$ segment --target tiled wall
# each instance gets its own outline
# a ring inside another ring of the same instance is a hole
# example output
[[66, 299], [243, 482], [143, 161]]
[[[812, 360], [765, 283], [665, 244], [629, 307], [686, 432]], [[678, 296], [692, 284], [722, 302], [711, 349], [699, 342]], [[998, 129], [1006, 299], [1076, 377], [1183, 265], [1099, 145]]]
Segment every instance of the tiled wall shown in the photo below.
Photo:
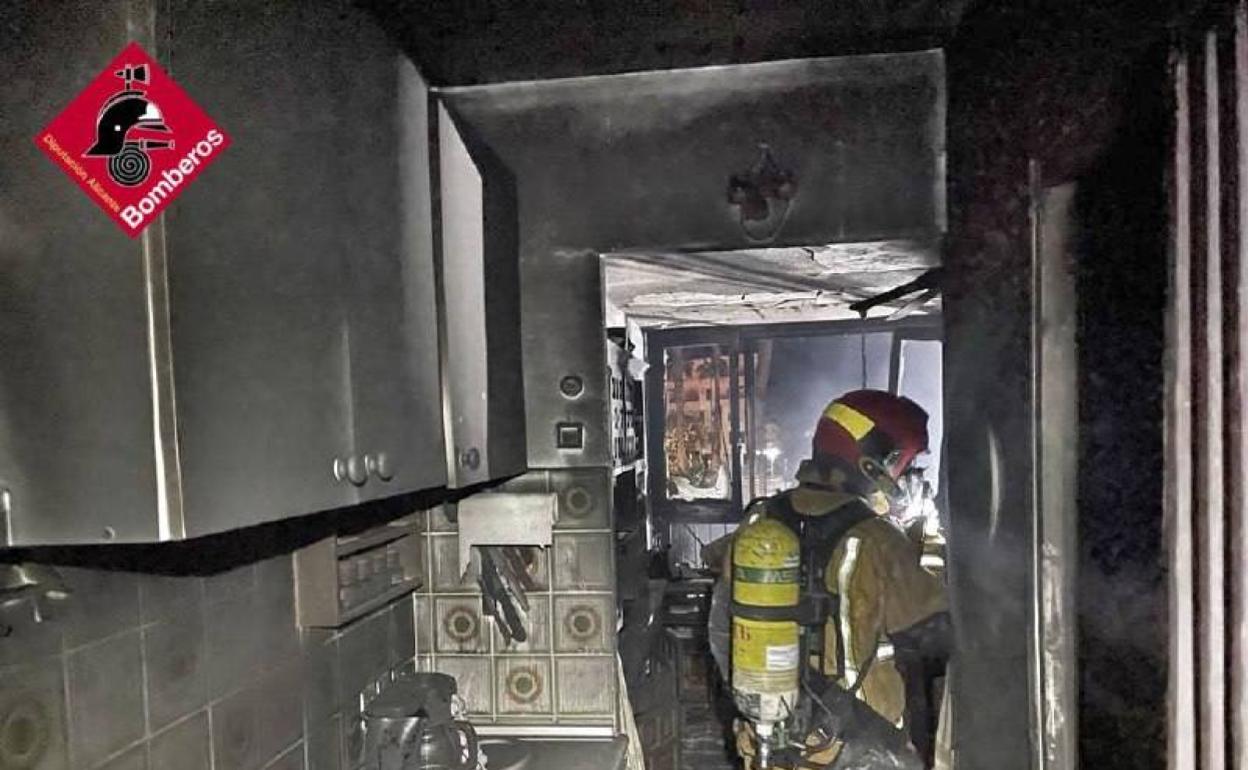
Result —
[[74, 594], [55, 606], [38, 625], [23, 606], [0, 611], [0, 623], [13, 628], [0, 642], [0, 767], [28, 770], [164, 770], [343, 769], [358, 766], [358, 705], [360, 692], [399, 667], [414, 665], [413, 601], [409, 595], [339, 631], [301, 631], [296, 627], [290, 554], [205, 577], [173, 577], [79, 568], [59, 568]]
[[614, 550], [612, 530], [610, 469], [586, 469], [532, 472], [502, 487], [505, 492], [555, 492], [559, 504], [553, 548], [532, 550], [538, 591], [529, 593], [529, 638], [525, 643], [506, 642], [489, 618], [483, 617], [474, 563], [462, 579], [455, 526], [439, 508], [430, 514], [427, 529], [427, 586], [416, 593], [417, 643], [421, 668], [455, 675], [472, 719], [476, 723], [613, 725], [616, 713], [615, 638], [616, 634]]
[[423, 517], [424, 588], [338, 630], [297, 628], [291, 555], [285, 554], [205, 577], [176, 577], [77, 567], [59, 567], [72, 593], [68, 600], [48, 606], [43, 622], [36, 624], [25, 605], [0, 610], [0, 627], [13, 629], [0, 639], [0, 769], [39, 770], [358, 770], [363, 763], [363, 738], [359, 717], [362, 700], [402, 670], [437, 670], [454, 675], [475, 723], [615, 726], [617, 709], [615, 581], [609, 468], [530, 473], [504, 487], [508, 491], [555, 492], [560, 516], [552, 549], [535, 549], [537, 591], [530, 594], [529, 640], [507, 643], [483, 614], [473, 569], [461, 579], [456, 530], [441, 508]]

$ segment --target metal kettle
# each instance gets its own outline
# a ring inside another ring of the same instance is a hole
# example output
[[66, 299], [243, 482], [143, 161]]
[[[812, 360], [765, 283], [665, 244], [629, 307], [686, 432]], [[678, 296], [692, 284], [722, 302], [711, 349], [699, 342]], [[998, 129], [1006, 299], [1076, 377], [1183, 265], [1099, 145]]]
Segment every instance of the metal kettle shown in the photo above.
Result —
[[364, 709], [366, 765], [371, 770], [478, 770], [478, 744], [475, 732], [469, 723], [456, 718], [455, 709], [456, 682], [452, 676], [434, 673], [415, 673], [400, 678], [368, 704]]

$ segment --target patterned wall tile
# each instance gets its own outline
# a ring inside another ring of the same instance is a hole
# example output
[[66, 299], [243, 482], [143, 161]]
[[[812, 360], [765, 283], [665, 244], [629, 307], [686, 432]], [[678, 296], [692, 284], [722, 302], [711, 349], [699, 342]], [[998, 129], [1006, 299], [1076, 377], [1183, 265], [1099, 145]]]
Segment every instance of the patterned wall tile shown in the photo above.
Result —
[[497, 660], [495, 688], [497, 700], [497, 710], [500, 715], [540, 714], [551, 714], [553, 704], [550, 659], [545, 657], [508, 657]]
[[564, 653], [611, 652], [615, 627], [614, 603], [611, 595], [579, 595], [563, 596], [557, 594], [554, 598], [554, 634], [556, 652]]
[[439, 596], [434, 597], [435, 626], [434, 631], [435, 641], [434, 648], [437, 654], [490, 653], [490, 621], [483, 617], [481, 609], [481, 599], [477, 596]]
[[610, 468], [581, 468], [550, 471], [551, 489], [557, 494], [557, 529], [606, 529], [611, 526], [610, 519], [612, 486]]
[[24, 666], [0, 668], [0, 725], [6, 726], [0, 733], [0, 766], [33, 770], [66, 770], [68, 766], [62, 660], [58, 657], [51, 657]]

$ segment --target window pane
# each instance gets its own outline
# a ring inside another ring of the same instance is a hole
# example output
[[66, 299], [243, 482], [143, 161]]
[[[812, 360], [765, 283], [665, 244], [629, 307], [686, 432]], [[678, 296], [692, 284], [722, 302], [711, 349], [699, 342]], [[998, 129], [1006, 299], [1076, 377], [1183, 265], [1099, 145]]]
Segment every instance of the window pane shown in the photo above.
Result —
[[754, 401], [747, 415], [746, 431], [753, 431], [752, 462], [748, 462], [743, 499], [765, 496], [796, 486], [794, 476], [801, 461], [808, 458], [815, 428], [824, 409], [831, 400], [849, 391], [864, 388], [888, 389], [892, 333], [866, 334], [800, 337], [780, 337], [759, 342], [754, 360]]
[[929, 455], [920, 457], [915, 464], [926, 469], [925, 477], [934, 492], [939, 489], [941, 452], [943, 433], [942, 382], [942, 343], [937, 340], [908, 340], [901, 341], [898, 383], [898, 393], [913, 400], [926, 410], [929, 416]]
[[731, 411], [732, 389], [729, 354], [718, 347], [705, 345], [667, 349], [666, 354], [665, 381], [665, 456], [668, 500], [732, 500]]

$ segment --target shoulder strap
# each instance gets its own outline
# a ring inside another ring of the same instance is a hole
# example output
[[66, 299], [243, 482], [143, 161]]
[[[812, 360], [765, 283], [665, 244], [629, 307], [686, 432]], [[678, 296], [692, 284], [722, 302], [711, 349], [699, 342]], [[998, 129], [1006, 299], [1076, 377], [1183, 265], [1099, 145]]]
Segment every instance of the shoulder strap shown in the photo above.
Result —
[[861, 522], [872, 518], [876, 515], [864, 504], [856, 500], [821, 515], [814, 516], [801, 514], [793, 506], [789, 492], [783, 492], [767, 501], [767, 513], [792, 529], [801, 538], [803, 563], [820, 575], [824, 571], [835, 550], [848, 531]]

